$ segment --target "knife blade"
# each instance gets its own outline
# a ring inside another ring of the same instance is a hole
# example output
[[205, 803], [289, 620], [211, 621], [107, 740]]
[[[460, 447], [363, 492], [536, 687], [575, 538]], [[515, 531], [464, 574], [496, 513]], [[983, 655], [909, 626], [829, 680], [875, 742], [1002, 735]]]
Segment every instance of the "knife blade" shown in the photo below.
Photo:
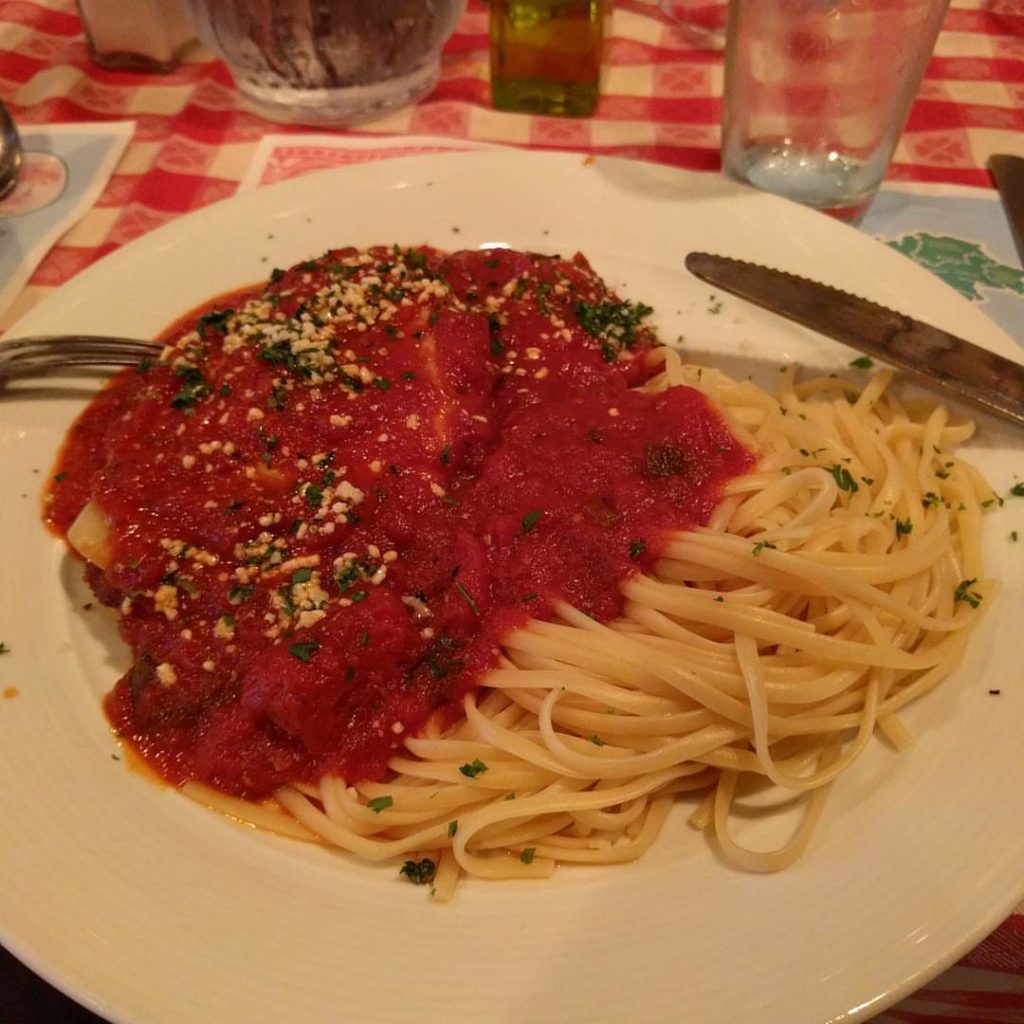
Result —
[[990, 352], [953, 334], [839, 289], [788, 273], [740, 260], [701, 252], [691, 252], [685, 259], [686, 268], [706, 282], [915, 375], [955, 395], [972, 401], [1001, 416], [1024, 427], [1024, 365]]
[[1022, 265], [1024, 265], [1024, 157], [1007, 154], [995, 154], [989, 157], [988, 165], [1001, 199], [1019, 255]]

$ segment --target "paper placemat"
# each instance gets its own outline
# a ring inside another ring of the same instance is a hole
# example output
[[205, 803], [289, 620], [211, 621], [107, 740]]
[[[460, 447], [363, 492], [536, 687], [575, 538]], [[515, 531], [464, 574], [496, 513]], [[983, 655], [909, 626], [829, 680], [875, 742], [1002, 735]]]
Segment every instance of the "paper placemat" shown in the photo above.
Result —
[[885, 185], [862, 222], [861, 229], [896, 249], [937, 275], [966, 298], [975, 303], [1016, 341], [1024, 346], [1024, 274], [1001, 203], [993, 190], [961, 186], [918, 184]]
[[43, 258], [51, 248], [100, 198], [135, 129], [133, 120], [95, 124], [68, 124], [26, 129], [20, 133], [24, 151], [22, 169], [15, 189], [0, 205], [0, 331], [4, 325], [4, 316]]
[[503, 148], [499, 146], [467, 139], [456, 139], [437, 136], [367, 136], [357, 137], [326, 134], [269, 134], [262, 137], [253, 154], [249, 167], [239, 183], [238, 192], [243, 193], [257, 187], [323, 170], [384, 159], [445, 152]]

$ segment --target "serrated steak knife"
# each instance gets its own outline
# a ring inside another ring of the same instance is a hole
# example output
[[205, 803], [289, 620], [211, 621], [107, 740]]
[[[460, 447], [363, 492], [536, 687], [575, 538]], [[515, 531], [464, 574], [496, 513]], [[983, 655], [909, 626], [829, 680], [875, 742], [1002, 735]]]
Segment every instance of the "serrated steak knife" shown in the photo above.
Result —
[[693, 251], [685, 259], [686, 268], [706, 282], [922, 378], [959, 397], [969, 400], [1019, 425], [1024, 425], [1024, 366], [982, 348], [945, 331], [846, 292], [789, 273], [722, 256]]

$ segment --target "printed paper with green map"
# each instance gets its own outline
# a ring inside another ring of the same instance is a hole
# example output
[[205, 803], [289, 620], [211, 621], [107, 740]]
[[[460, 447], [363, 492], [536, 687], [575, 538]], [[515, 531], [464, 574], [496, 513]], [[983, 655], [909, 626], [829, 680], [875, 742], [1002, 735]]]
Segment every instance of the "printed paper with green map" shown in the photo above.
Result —
[[861, 228], [937, 275], [966, 298], [977, 303], [989, 317], [1024, 347], [1024, 273], [1001, 205], [994, 191], [944, 186], [888, 186], [882, 190], [864, 220]]

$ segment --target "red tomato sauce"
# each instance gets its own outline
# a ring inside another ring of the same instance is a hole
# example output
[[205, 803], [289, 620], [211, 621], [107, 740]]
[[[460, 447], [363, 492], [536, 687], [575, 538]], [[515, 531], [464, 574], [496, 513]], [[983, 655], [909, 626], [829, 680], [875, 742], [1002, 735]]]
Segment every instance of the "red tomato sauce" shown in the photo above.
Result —
[[684, 386], [650, 394], [634, 389], [652, 374], [653, 333], [642, 324], [650, 309], [615, 297], [580, 255], [570, 260], [499, 250], [454, 253], [384, 248], [336, 250], [273, 276], [268, 285], [231, 296], [173, 326], [161, 361], [117, 376], [70, 431], [50, 497], [49, 520], [63, 532], [91, 499], [109, 525], [110, 563], [87, 571], [99, 598], [120, 608], [120, 631], [136, 656], [133, 668], [110, 693], [105, 707], [116, 731], [170, 782], [195, 779], [234, 794], [258, 798], [284, 783], [338, 774], [351, 781], [383, 778], [393, 752], [434, 713], [458, 716], [460, 697], [481, 683], [506, 633], [564, 600], [604, 622], [621, 612], [620, 582], [650, 565], [666, 532], [707, 522], [728, 479], [749, 469], [752, 459], [701, 394]]

